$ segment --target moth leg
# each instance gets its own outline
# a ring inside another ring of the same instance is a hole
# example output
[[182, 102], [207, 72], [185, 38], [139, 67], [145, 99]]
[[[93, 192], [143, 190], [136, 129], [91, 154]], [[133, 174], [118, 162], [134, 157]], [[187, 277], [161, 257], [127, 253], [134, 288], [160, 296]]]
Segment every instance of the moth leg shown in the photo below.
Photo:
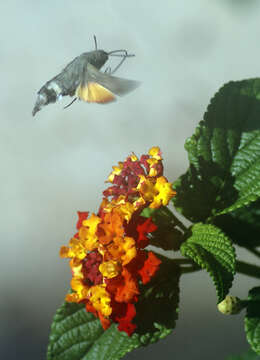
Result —
[[104, 73], [109, 74], [107, 75], [111, 75], [116, 72], [121, 65], [122, 65], [126, 58], [125, 56], [124, 56], [117, 66], [112, 70], [110, 66], [105, 69]]
[[123, 56], [121, 60], [117, 66], [113, 69], [114, 70], [110, 72], [111, 75], [115, 73], [123, 63], [126, 59], [127, 58], [126, 54], [125, 56]]
[[72, 105], [77, 99], [77, 97], [73, 99], [69, 104], [64, 107], [64, 109], [65, 109]]
[[111, 68], [110, 66], [106, 68], [104, 72], [104, 73], [111, 74], [112, 73]]

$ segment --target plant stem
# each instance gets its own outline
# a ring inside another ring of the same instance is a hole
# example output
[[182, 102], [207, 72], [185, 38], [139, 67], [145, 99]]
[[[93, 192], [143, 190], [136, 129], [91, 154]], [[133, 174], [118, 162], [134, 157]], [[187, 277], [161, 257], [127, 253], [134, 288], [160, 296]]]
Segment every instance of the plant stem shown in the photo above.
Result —
[[180, 267], [181, 274], [192, 273], [197, 271], [202, 270], [200, 267], [195, 264], [194, 265], [187, 267]]
[[[163, 260], [164, 259], [173, 263], [179, 266], [181, 274], [196, 272], [202, 269], [190, 259], [179, 258], [175, 259], [169, 258], [165, 256], [155, 252], [156, 255]], [[190, 265], [189, 266], [185, 266], [186, 265]], [[185, 265], [184, 266], [180, 266], [183, 265]]]
[[[201, 268], [190, 259], [184, 259], [181, 258], [177, 259], [172, 259], [173, 262], [178, 265], [185, 265], [183, 266], [180, 266], [181, 274], [189, 273], [194, 272], [201, 270]], [[189, 266], [185, 266], [186, 265], [190, 265]]]
[[255, 256], [260, 257], [260, 251], [254, 248], [246, 248], [249, 252], [253, 253]]
[[194, 263], [191, 259], [179, 258], [175, 259], [177, 258], [175, 258], [171, 259], [171, 260], [178, 265], [194, 265]]
[[260, 270], [259, 266], [258, 266], [241, 261], [237, 261], [236, 265], [237, 271], [238, 272], [245, 275], [253, 277], [260, 279]]
[[164, 207], [163, 210], [164, 212], [165, 210], [165, 213], [171, 217], [176, 225], [185, 232], [187, 231], [187, 229], [185, 225], [178, 219], [168, 207]]

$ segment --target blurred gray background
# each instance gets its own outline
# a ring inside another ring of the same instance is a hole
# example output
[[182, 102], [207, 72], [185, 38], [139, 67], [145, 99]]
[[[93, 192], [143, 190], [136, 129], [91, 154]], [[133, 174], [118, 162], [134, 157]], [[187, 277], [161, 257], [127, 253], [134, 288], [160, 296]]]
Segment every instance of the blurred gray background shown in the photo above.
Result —
[[[68, 262], [59, 258], [59, 246], [66, 244], [74, 233], [78, 210], [96, 211], [101, 200], [101, 193], [105, 187], [104, 181], [117, 161], [122, 160], [133, 150], [138, 156], [154, 145], [159, 145], [163, 151], [166, 175], [172, 182], [185, 171], [188, 164], [183, 145], [186, 138], [192, 134], [214, 93], [227, 81], [260, 76], [260, 25], [260, 1], [197, 0], [175, 1], [136, 0], [64, 1], [59, 0], [27, 1], [10, 0], [0, 2], [0, 30], [1, 97], [0, 101], [1, 123], [1, 204], [1, 289], [0, 306], [1, 310], [0, 343], [1, 359], [44, 359], [50, 324], [54, 313], [62, 301], [69, 286], [70, 276]], [[204, 359], [224, 359], [229, 353], [238, 353], [248, 348], [243, 329], [243, 316], [225, 317], [217, 312], [215, 290], [207, 274], [183, 275], [181, 282], [180, 316], [173, 334], [159, 343], [129, 354], [126, 359]], [[70, 102], [70, 98], [44, 108], [33, 118], [31, 114], [37, 92], [44, 83], [55, 75], [77, 55], [94, 49], [93, 33], [97, 36], [99, 47], [107, 51], [123, 48], [137, 55], [127, 60], [117, 73], [118, 76], [141, 81], [142, 85], [134, 92], [109, 105], [88, 104], [77, 102], [64, 111], [62, 107]], [[247, 291], [259, 282], [244, 276], [237, 276], [231, 293], [243, 298], [247, 297]], [[252, 263], [257, 261], [239, 248], [238, 253]]]

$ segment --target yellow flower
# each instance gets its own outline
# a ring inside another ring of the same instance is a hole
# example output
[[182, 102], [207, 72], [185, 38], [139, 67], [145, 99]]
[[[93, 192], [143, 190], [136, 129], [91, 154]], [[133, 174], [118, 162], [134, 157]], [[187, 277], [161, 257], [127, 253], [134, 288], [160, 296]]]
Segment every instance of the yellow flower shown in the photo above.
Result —
[[159, 147], [157, 146], [153, 147], [148, 151], [150, 152], [148, 152], [150, 156], [151, 156], [155, 159], [158, 160], [162, 160], [161, 153], [161, 151]]
[[166, 178], [162, 176], [158, 178], [154, 179], [150, 179], [145, 177], [146, 176], [140, 176], [140, 181], [137, 187], [137, 188], [140, 192], [145, 200], [152, 203], [148, 206], [151, 208], [158, 208], [163, 205], [164, 207], [168, 204], [170, 200], [176, 193], [172, 188], [172, 184], [168, 182]]
[[73, 277], [78, 277], [76, 278], [82, 279], [84, 278], [82, 272], [82, 262], [75, 261], [75, 259], [72, 259], [70, 262], [70, 266], [72, 271]]
[[138, 158], [133, 152], [130, 156], [131, 161], [133, 162], [138, 161]]
[[158, 193], [154, 198], [153, 202], [151, 203], [149, 207], [152, 208], [158, 208], [163, 205], [164, 206], [168, 205], [168, 204], [170, 200], [176, 193], [172, 188], [172, 183], [169, 183], [165, 177], [162, 176], [156, 179], [155, 189]]
[[99, 266], [99, 270], [102, 274], [103, 276], [107, 278], [111, 278], [116, 277], [119, 273], [121, 269], [121, 267], [118, 261], [110, 260], [111, 261], [104, 262]]
[[90, 218], [86, 220], [85, 219], [82, 223], [83, 226], [79, 229], [79, 238], [80, 242], [83, 244], [85, 251], [85, 255], [87, 251], [91, 251], [97, 248], [98, 244], [98, 238], [96, 234], [98, 224], [102, 221], [101, 220], [100, 218], [94, 214], [92, 214]]
[[115, 210], [128, 222], [129, 222], [133, 214], [136, 210], [135, 206], [131, 203], [129, 202], [125, 202], [125, 204], [123, 204], [117, 207], [116, 208]]
[[71, 284], [71, 287], [74, 292], [73, 294], [68, 294], [66, 297], [66, 301], [81, 302], [79, 301], [84, 300], [86, 299], [89, 288], [88, 286], [83, 283], [82, 279], [77, 277], [73, 277], [70, 284]]
[[96, 232], [98, 224], [101, 222], [101, 219], [93, 213], [89, 219], [83, 220], [82, 224], [83, 226], [88, 228], [88, 231], [90, 235], [94, 235]]
[[74, 256], [74, 253], [71, 248], [70, 248], [66, 246], [62, 246], [60, 249], [60, 257], [63, 258], [70, 258]]
[[141, 174], [139, 183], [137, 187], [137, 188], [142, 196], [144, 198], [145, 202], [152, 202], [154, 198], [158, 193], [155, 187], [154, 179], [150, 179], [142, 175]]
[[127, 264], [137, 255], [137, 251], [135, 245], [135, 241], [133, 238], [129, 237], [125, 237], [123, 238], [122, 249], [124, 250], [125, 254], [121, 256], [123, 266]]
[[106, 284], [102, 284], [100, 285], [92, 286], [89, 292], [90, 298], [90, 300], [94, 308], [98, 311], [104, 316], [108, 316], [111, 314], [112, 310], [110, 303], [111, 299], [105, 288]]
[[142, 196], [141, 196], [136, 200], [135, 200], [133, 204], [135, 209], [137, 210], [141, 208], [145, 205], [146, 202]]
[[69, 243], [69, 246], [71, 247], [62, 246], [60, 250], [60, 256], [63, 258], [72, 258], [77, 257], [78, 259], [82, 259], [85, 257], [86, 253], [84, 245], [82, 244], [80, 240], [76, 238], [72, 238]]
[[150, 166], [149, 175], [150, 177], [154, 177], [157, 176], [158, 172], [158, 171], [155, 166], [158, 162], [158, 160], [154, 158], [149, 158], [151, 159], [147, 159], [147, 162]]
[[103, 199], [102, 206], [103, 211], [107, 213], [112, 211], [116, 212], [124, 219], [128, 222], [129, 222], [131, 218], [133, 213], [136, 211], [136, 207], [131, 203], [128, 201], [126, 201], [126, 199], [124, 195], [120, 195], [117, 199], [113, 199], [109, 202], [107, 199]]
[[112, 183], [114, 179], [115, 175], [120, 175], [121, 172], [123, 168], [123, 162], [118, 162], [118, 166], [112, 166], [113, 170], [108, 177], [107, 181], [105, 182], [110, 182]]

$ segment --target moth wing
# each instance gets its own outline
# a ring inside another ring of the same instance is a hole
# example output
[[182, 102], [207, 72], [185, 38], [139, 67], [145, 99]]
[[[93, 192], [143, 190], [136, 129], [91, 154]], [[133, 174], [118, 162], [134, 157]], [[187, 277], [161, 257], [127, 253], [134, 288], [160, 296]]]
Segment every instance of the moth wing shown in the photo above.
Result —
[[80, 99], [87, 102], [93, 103], [106, 103], [111, 102], [116, 100], [116, 99], [113, 93], [101, 85], [96, 82], [92, 81], [88, 81], [80, 84], [76, 90], [76, 96]]
[[140, 84], [139, 82], [135, 81], [112, 76], [108, 74], [100, 72], [99, 70], [95, 68], [92, 64], [88, 63], [85, 71], [83, 75], [83, 79], [79, 86], [77, 87], [76, 92], [76, 96], [82, 100], [87, 102], [106, 103], [111, 102], [116, 100], [115, 94], [121, 96], [126, 94], [138, 87]]
[[135, 81], [112, 76], [106, 73], [103, 73], [96, 69], [92, 64], [88, 63], [87, 66], [87, 78], [91, 81], [95, 81], [114, 94], [120, 96], [122, 96], [132, 91], [137, 88], [140, 84], [140, 82]]

